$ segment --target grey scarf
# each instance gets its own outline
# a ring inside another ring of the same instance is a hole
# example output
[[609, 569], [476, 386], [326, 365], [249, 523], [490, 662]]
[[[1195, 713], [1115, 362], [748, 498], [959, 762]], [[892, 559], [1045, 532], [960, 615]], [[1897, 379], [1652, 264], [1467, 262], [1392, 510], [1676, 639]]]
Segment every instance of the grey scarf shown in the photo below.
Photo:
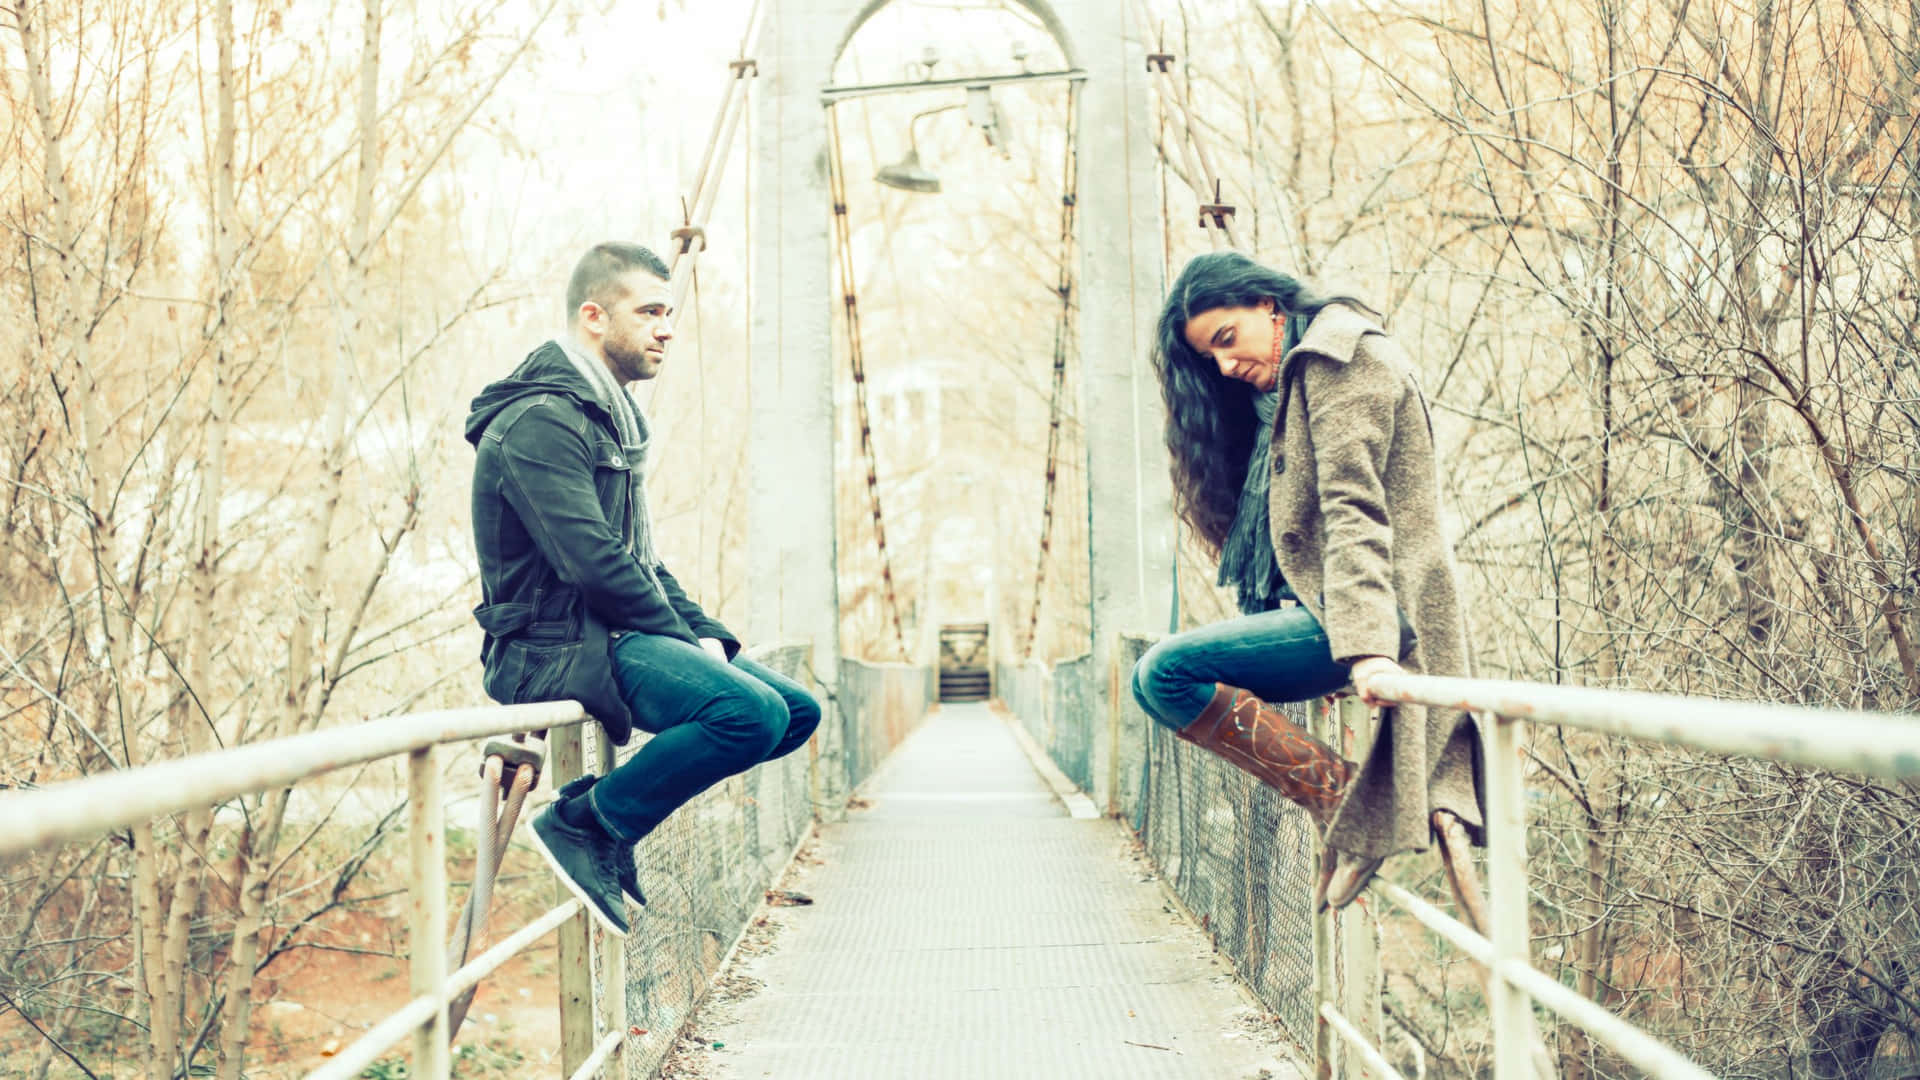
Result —
[[[1236, 586], [1241, 614], [1253, 614], [1278, 608], [1281, 600], [1294, 598], [1279, 569], [1272, 542], [1268, 495], [1271, 476], [1271, 442], [1280, 401], [1278, 387], [1273, 391], [1254, 394], [1252, 399], [1258, 422], [1256, 435], [1234, 520], [1222, 546], [1218, 584]], [[1309, 320], [1296, 315], [1285, 319], [1282, 357], [1299, 343]]]
[[576, 368], [595, 390], [598, 399], [613, 417], [629, 467], [629, 490], [632, 524], [627, 545], [657, 588], [661, 587], [654, 570], [662, 564], [654, 545], [645, 486], [645, 469], [651, 438], [647, 418], [623, 387], [618, 385], [604, 363], [592, 357], [567, 334], [555, 338]]
[[1281, 599], [1292, 597], [1280, 572], [1273, 546], [1269, 520], [1270, 448], [1279, 398], [1278, 390], [1254, 394], [1252, 399], [1258, 421], [1256, 435], [1236, 513], [1221, 551], [1218, 585], [1237, 587], [1239, 608], [1244, 615], [1276, 609]]

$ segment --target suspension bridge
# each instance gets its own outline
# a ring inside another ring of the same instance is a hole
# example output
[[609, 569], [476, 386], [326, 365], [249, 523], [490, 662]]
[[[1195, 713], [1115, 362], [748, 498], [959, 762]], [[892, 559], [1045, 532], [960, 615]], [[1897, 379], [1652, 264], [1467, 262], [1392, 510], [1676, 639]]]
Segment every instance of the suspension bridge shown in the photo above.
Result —
[[[1524, 740], [1537, 724], [1909, 782], [1920, 775], [1920, 726], [1905, 718], [1510, 682], [1400, 675], [1376, 686], [1389, 701], [1473, 708], [1489, 720], [1487, 907], [1457, 914], [1384, 879], [1351, 909], [1316, 916], [1309, 908], [1315, 840], [1306, 816], [1240, 773], [1176, 740], [1137, 710], [1123, 687], [1175, 597], [1173, 520], [1157, 400], [1138, 363], [1164, 280], [1155, 155], [1163, 150], [1205, 183], [1174, 226], [1197, 223], [1218, 248], [1236, 244], [1234, 216], [1173, 53], [1141, 10], [1097, 0], [1022, 0], [1067, 57], [1059, 70], [858, 85], [834, 84], [835, 58], [883, 2], [761, 0], [740, 43], [672, 255], [675, 308], [683, 310], [722, 176], [744, 125], [759, 186], [754, 193], [753, 379], [752, 428], [750, 637], [762, 662], [815, 685], [830, 707], [812, 748], [717, 787], [678, 813], [640, 848], [646, 906], [626, 942], [603, 938], [571, 898], [520, 926], [488, 927], [488, 891], [524, 804], [614, 757], [578, 703], [487, 706], [377, 720], [0, 796], [0, 857], [73, 842], [391, 757], [405, 761], [408, 788], [410, 1001], [308, 1074], [321, 1080], [356, 1077], [398, 1045], [411, 1044], [412, 1076], [445, 1078], [475, 989], [530, 944], [558, 937], [561, 1077], [645, 1077], [695, 1034], [707, 1075], [780, 1078], [929, 1076], [1395, 1077], [1382, 1010], [1377, 928], [1386, 912], [1415, 921], [1477, 965], [1490, 1019], [1493, 1073], [1502, 1080], [1549, 1075], [1535, 1012], [1579, 1029], [1645, 1076], [1704, 1078], [1707, 1069], [1531, 964]], [[1015, 621], [949, 628], [936, 654], [910, 643], [893, 572], [869, 401], [837, 103], [872, 94], [977, 95], [1011, 81], [1067, 84], [1047, 459], [1033, 597]], [[844, 655], [836, 571], [834, 375], [847, 362], [892, 663]], [[1103, 422], [1086, 432], [1084, 505], [1090, 629], [1084, 656], [1049, 664], [1034, 658], [1047, 572], [1054, 564], [1067, 394]], [[445, 780], [480, 765], [477, 863], [464, 911], [450, 913]], [[1297, 719], [1358, 753], [1370, 736], [1368, 710], [1346, 699], [1293, 708]], [[511, 736], [549, 730], [544, 755]], [[1101, 184], [1081, 183], [1083, 162], [1101, 163]]]

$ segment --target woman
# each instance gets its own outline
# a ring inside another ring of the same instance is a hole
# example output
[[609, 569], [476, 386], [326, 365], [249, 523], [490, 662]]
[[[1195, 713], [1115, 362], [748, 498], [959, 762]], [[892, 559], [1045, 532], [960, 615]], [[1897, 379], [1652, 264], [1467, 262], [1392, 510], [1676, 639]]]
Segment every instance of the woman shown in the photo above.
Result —
[[1231, 252], [1196, 256], [1175, 281], [1160, 318], [1154, 358], [1166, 402], [1177, 511], [1220, 557], [1221, 584], [1237, 587], [1242, 617], [1162, 639], [1135, 666], [1132, 690], [1143, 709], [1182, 738], [1220, 755], [1306, 808], [1338, 859], [1319, 880], [1319, 902], [1340, 908], [1360, 894], [1386, 856], [1425, 848], [1434, 829], [1482, 844], [1481, 741], [1476, 722], [1465, 710], [1388, 705], [1364, 761], [1350, 763], [1265, 702], [1309, 700], [1352, 685], [1369, 705], [1386, 705], [1369, 689], [1372, 679], [1402, 671], [1467, 675], [1466, 636], [1449, 548], [1441, 530], [1432, 428], [1408, 358], [1367, 306], [1350, 296], [1319, 297], [1293, 278]]

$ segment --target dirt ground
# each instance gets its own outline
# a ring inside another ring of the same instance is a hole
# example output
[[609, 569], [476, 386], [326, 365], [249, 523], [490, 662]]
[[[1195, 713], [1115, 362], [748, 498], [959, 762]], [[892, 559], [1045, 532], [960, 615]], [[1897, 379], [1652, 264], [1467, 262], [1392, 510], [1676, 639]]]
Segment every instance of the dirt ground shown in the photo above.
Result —
[[[356, 914], [332, 927], [331, 941], [345, 937], [360, 947], [397, 956], [306, 949], [277, 963], [273, 1000], [258, 1011], [252, 1030], [249, 1076], [261, 1079], [302, 1076], [410, 999], [404, 943], [405, 901], [403, 896], [380, 915]], [[507, 963], [480, 985], [455, 1045], [457, 1077], [548, 1075], [558, 1070], [559, 1029], [555, 937], [550, 934]], [[506, 869], [513, 879], [501, 884], [485, 939], [469, 952], [474, 955], [552, 907], [551, 878], [530, 852], [512, 852]], [[365, 1074], [372, 1080], [387, 1080], [407, 1075], [396, 1066], [408, 1061], [407, 1044], [403, 1042]], [[465, 897], [462, 890], [449, 899], [454, 912]]]

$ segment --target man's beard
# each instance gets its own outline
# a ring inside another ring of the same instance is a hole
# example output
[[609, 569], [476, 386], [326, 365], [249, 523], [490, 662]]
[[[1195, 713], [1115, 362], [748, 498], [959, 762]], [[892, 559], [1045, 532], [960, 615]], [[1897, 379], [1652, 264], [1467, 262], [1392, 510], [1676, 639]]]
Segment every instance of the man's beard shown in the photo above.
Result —
[[632, 346], [627, 343], [608, 340], [603, 345], [604, 350], [622, 376], [623, 381], [652, 378], [657, 372], [658, 364], [649, 360], [645, 346]]

